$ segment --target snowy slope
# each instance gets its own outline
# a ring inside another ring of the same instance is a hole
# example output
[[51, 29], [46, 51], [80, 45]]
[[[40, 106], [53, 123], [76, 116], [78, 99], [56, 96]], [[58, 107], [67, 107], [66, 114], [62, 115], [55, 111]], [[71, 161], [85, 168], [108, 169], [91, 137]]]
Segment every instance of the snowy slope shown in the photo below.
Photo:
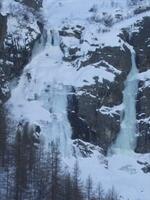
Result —
[[[112, 187], [113, 186], [115, 187], [122, 200], [149, 200], [150, 190], [149, 192], [150, 178], [150, 174], [146, 174], [140, 169], [142, 169], [144, 165], [138, 163], [139, 160], [142, 163], [149, 162], [150, 160], [150, 155], [148, 154], [146, 155], [136, 154], [132, 152], [120, 153], [109, 156], [106, 158], [94, 151], [92, 156], [86, 158], [78, 157], [79, 165], [81, 170], [81, 174], [84, 181], [86, 181], [88, 175], [90, 175], [92, 178], [95, 185], [93, 186], [96, 187], [100, 182], [106, 191]], [[71, 159], [65, 159], [65, 162], [68, 167], [72, 170], [73, 169], [73, 165], [76, 160], [75, 158]]]

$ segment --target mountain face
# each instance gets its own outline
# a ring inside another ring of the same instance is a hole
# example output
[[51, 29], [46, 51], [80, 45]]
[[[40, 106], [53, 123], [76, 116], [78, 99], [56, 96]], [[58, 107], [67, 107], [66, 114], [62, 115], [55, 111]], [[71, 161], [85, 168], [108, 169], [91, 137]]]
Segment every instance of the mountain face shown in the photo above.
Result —
[[[128, 181], [132, 182], [133, 192], [135, 187], [138, 192], [132, 195], [121, 190], [122, 199], [141, 200], [149, 200], [148, 186], [149, 182], [150, 124], [150, 28], [150, 0], [99, 0], [95, 0], [83, 2], [79, 0], [74, 1], [62, 0], [55, 1], [49, 0], [3, 0], [0, 5], [0, 129], [1, 166], [4, 164], [8, 144], [13, 144], [17, 133], [27, 133], [33, 146], [37, 148], [42, 143], [46, 149], [51, 141], [59, 141], [61, 151], [67, 165], [71, 165], [68, 157], [79, 157], [84, 178], [91, 172], [83, 169], [88, 165], [93, 168], [92, 175], [96, 180], [96, 171], [100, 170], [101, 175], [107, 177], [103, 182], [106, 188], [112, 183], [119, 188], [119, 181], [126, 180], [122, 187], [127, 189]], [[95, 160], [97, 154], [101, 155], [102, 164]], [[133, 180], [140, 181], [140, 185], [135, 184]], [[141, 188], [144, 181], [146, 188]], [[113, 177], [109, 183], [109, 176]], [[106, 169], [109, 165], [110, 171]], [[118, 162], [118, 166], [113, 163]], [[115, 177], [120, 175], [120, 179]]]

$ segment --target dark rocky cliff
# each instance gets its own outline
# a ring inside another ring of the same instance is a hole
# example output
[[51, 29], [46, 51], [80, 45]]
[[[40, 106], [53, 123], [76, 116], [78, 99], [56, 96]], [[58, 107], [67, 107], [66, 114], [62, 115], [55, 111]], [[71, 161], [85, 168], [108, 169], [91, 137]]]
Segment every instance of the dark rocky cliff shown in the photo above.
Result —
[[[0, 93], [0, 99], [3, 103], [4, 102], [8, 99], [9, 95], [8, 83], [12, 78], [16, 78], [20, 75], [22, 70], [24, 66], [28, 63], [31, 56], [32, 50], [34, 43], [40, 36], [40, 31], [38, 31], [29, 25], [33, 23], [34, 22], [38, 21], [38, 18], [37, 13], [32, 12], [32, 10], [28, 10], [28, 8], [26, 7], [20, 7], [12, 4], [12, 9], [10, 4], [10, 11], [4, 17], [1, 13], [0, 16], [0, 74], [1, 80], [0, 84], [1, 88]], [[10, 27], [9, 28], [12, 19], [12, 24], [16, 19], [16, 25], [15, 23], [16, 29], [14, 33], [12, 30], [12, 33], [9, 31]], [[23, 30], [26, 36], [26, 38], [21, 38], [21, 32], [23, 32]], [[29, 13], [33, 15], [31, 20], [28, 16]], [[32, 8], [36, 10], [38, 8]], [[20, 40], [24, 40], [24, 44], [22, 41]], [[40, 24], [39, 23], [36, 25], [38, 26]], [[31, 1], [29, 2], [33, 2], [35, 1]]]
[[[76, 95], [76, 101], [74, 101], [76, 105], [77, 109], [72, 109], [73, 112], [70, 112], [69, 116], [74, 132], [73, 138], [80, 138], [87, 141], [91, 141], [101, 146], [107, 151], [108, 147], [114, 142], [120, 130], [121, 116], [121, 110], [119, 110], [113, 114], [100, 112], [102, 106], [107, 107], [108, 111], [114, 106], [120, 105], [122, 102], [122, 95], [124, 88], [124, 82], [130, 70], [131, 66], [131, 56], [129, 51], [127, 47], [124, 47], [125, 50], [123, 52], [120, 48], [114, 47], [104, 47], [100, 48], [96, 48], [94, 52], [88, 52], [88, 60], [83, 61], [80, 67], [85, 67], [91, 64], [95, 64], [98, 68], [99, 66], [97, 63], [101, 61], [105, 61], [116, 68], [122, 72], [117, 74], [114, 82], [110, 82], [105, 80], [101, 84], [95, 76], [95, 84], [78, 89], [83, 95]], [[136, 52], [136, 62], [139, 69], [139, 73], [149, 71], [150, 64], [149, 60], [150, 50], [149, 40], [150, 32], [149, 33], [150, 18], [148, 16], [138, 23], [134, 24], [137, 30], [130, 35], [130, 28], [125, 30], [120, 34], [120, 38], [125, 42], [133, 46]], [[149, 122], [150, 112], [150, 95], [149, 84], [144, 83], [147, 81], [148, 83], [149, 78], [145, 80], [139, 80], [139, 90], [137, 96], [137, 125], [139, 132], [137, 139], [137, 143], [136, 152], [143, 153], [150, 152], [150, 136], [149, 132], [150, 128]], [[109, 70], [109, 66], [104, 64], [107, 69]]]
[[[7, 113], [4, 104], [9, 98], [11, 94], [10, 88], [13, 81], [18, 79], [25, 65], [29, 62], [32, 52], [33, 47], [35, 42], [41, 35], [40, 31], [41, 27], [38, 28], [39, 23], [38, 21], [37, 12], [34, 12], [34, 10], [37, 11], [37, 8], [33, 8], [33, 10], [29, 10], [25, 5], [21, 6], [21, 4], [12, 4], [12, 5], [6, 14], [0, 14], [0, 164], [3, 165], [5, 161], [5, 155], [7, 146], [7, 131], [8, 119], [6, 119]], [[11, 23], [14, 23], [15, 20], [15, 24], [13, 26], [14, 30], [10, 30]], [[33, 21], [38, 26], [34, 29], [32, 25]], [[21, 38], [21, 34], [23, 34], [24, 37], [25, 38]], [[33, 17], [28, 17], [29, 14]]]
[[[137, 98], [137, 117], [139, 129], [139, 133], [136, 152], [140, 152], [145, 153], [150, 152], [150, 125], [149, 121], [150, 113], [150, 82], [149, 84], [150, 77], [148, 77], [144, 80], [140, 80], [139, 83], [139, 90]], [[138, 32], [133, 34], [131, 41], [136, 51], [137, 55], [137, 63], [140, 73], [144, 73], [148, 72], [149, 69], [150, 71], [150, 28], [149, 30], [150, 22], [150, 17], [145, 17], [142, 22], [138, 22], [137, 26], [139, 30]]]

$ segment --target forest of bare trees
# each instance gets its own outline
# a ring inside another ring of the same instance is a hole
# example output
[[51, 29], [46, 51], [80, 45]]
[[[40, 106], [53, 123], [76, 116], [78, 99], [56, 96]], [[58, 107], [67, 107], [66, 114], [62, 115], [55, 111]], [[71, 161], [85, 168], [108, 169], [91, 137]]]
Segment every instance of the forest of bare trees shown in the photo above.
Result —
[[[4, 144], [0, 147], [3, 148], [0, 153], [0, 199], [3, 200], [119, 200], [119, 196], [113, 188], [106, 192], [105, 193], [100, 183], [95, 189], [92, 179], [89, 175], [85, 183], [83, 183], [80, 176], [80, 172], [79, 165], [78, 161], [75, 162], [74, 168], [71, 173], [70, 171], [62, 165], [61, 155], [59, 151], [58, 145], [52, 142], [49, 146], [48, 152], [44, 152], [44, 148], [42, 144], [35, 145], [32, 138], [25, 132], [22, 133], [18, 130], [15, 140], [14, 144]], [[0, 139], [4, 139], [1, 132]]]

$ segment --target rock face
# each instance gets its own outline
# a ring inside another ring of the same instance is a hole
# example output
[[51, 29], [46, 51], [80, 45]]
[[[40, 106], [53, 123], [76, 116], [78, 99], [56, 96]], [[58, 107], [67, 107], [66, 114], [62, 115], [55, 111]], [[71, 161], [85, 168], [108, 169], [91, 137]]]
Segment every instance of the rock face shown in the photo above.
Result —
[[[122, 104], [122, 94], [124, 87], [124, 82], [130, 69], [131, 65], [131, 56], [128, 48], [124, 47], [124, 52], [120, 48], [114, 47], [103, 47], [99, 48], [95, 48], [95, 51], [89, 51], [87, 54], [87, 59], [82, 60], [80, 67], [85, 67], [94, 64], [97, 68], [104, 64], [107, 69], [109, 70], [108, 64], [113, 66], [122, 73], [116, 75], [114, 82], [109, 82], [108, 80], [104, 80], [103, 83], [100, 83], [97, 77], [94, 78], [95, 84], [88, 86], [83, 87], [79, 89], [74, 97], [75, 101], [76, 107], [73, 106], [72, 110], [69, 115], [71, 123], [73, 127], [74, 133], [73, 138], [80, 138], [92, 142], [101, 146], [107, 151], [108, 148], [113, 142], [116, 138], [120, 130], [120, 123], [121, 111], [118, 106]], [[150, 32], [149, 28], [150, 22], [150, 17], [146, 17], [139, 22], [134, 25], [135, 31], [133, 29], [130, 37], [130, 28], [120, 34], [120, 38], [129, 44], [135, 49], [137, 57], [136, 59], [137, 65], [139, 69], [141, 79], [139, 81], [139, 91], [137, 95], [137, 122], [139, 131], [139, 135], [137, 139], [137, 143], [136, 152], [145, 153], [150, 151], [150, 101], [149, 103], [150, 95], [150, 84], [148, 75], [143, 81], [142, 73], [146, 73], [149, 69], [150, 65], [149, 54], [150, 56], [150, 38], [149, 40]], [[119, 109], [114, 112], [110, 112], [115, 108]], [[101, 64], [97, 64], [99, 61]]]
[[37, 10], [40, 8], [41, 8], [42, 4], [42, 0], [17, 0], [15, 1], [20, 2], [24, 4], [29, 7], [34, 9]]
[[[1, 149], [0, 158], [1, 156], [0, 162], [4, 162], [3, 160], [6, 143], [7, 127], [6, 111], [4, 105], [4, 103], [8, 100], [11, 95], [10, 86], [11, 81], [18, 78], [22, 71], [25, 65], [28, 63], [31, 56], [33, 47], [35, 42], [40, 36], [40, 31], [39, 22], [37, 25], [38, 17], [33, 12], [29, 10], [23, 4], [12, 2], [12, 4], [10, 3], [6, 9], [6, 13], [4, 14], [2, 9], [2, 14], [0, 14], [0, 143]], [[13, 23], [13, 28], [11, 27]], [[33, 8], [36, 9], [38, 8]]]
[[86, 67], [90, 65], [94, 65], [98, 68], [105, 67], [107, 71], [110, 71], [115, 74], [115, 79], [113, 82], [104, 79], [102, 83], [100, 82], [98, 77], [93, 77], [95, 83], [91, 85], [80, 87], [75, 93], [71, 101], [69, 97], [70, 104], [69, 109], [69, 117], [73, 130], [73, 138], [79, 138], [89, 142], [91, 142], [100, 146], [103, 147], [104, 151], [106, 152], [108, 148], [113, 142], [116, 138], [120, 130], [120, 117], [122, 110], [121, 106], [122, 102], [122, 92], [124, 88], [124, 82], [130, 70], [131, 66], [131, 56], [129, 51], [125, 44], [123, 50], [119, 47], [107, 47], [95, 48], [95, 51], [88, 51], [87, 55], [87, 59], [83, 61], [81, 59], [81, 64], [79, 68]]
[[150, 38], [149, 40], [150, 32], [149, 27], [150, 21], [150, 17], [145, 17], [144, 19], [135, 25], [137, 27], [138, 31], [132, 34], [131, 41], [131, 43], [134, 47], [136, 51], [138, 56], [137, 57], [137, 64], [139, 68], [139, 71], [142, 72], [146, 71], [146, 70], [150, 69]]
[[[111, 47], [103, 44], [99, 47], [98, 45], [92, 44], [93, 49], [88, 51], [84, 57], [81, 56], [82, 47], [80, 48], [76, 47], [72, 48], [63, 42], [63, 38], [67, 37], [71, 39], [74, 38], [78, 39], [81, 47], [85, 41], [83, 35], [84, 27], [80, 26], [72, 27], [64, 27], [60, 33], [62, 38], [61, 48], [64, 54], [64, 60], [67, 62], [71, 62], [79, 69], [88, 67], [89, 65], [93, 65], [98, 68], [105, 67], [107, 71], [111, 71], [110, 66], [114, 66], [114, 69], [119, 70], [120, 73], [113, 72], [115, 75], [115, 80], [112, 82], [108, 80], [99, 81], [98, 77], [93, 77], [95, 83], [91, 85], [86, 85], [87, 80], [85, 80], [85, 86], [76, 89], [71, 101], [69, 96], [69, 117], [73, 130], [73, 138], [79, 138], [100, 145], [106, 152], [110, 145], [114, 142], [120, 130], [121, 115], [122, 111], [121, 106], [124, 87], [124, 82], [131, 68], [131, 55], [127, 46], [127, 44], [131, 45], [135, 49], [137, 57], [136, 58], [137, 65], [140, 73], [145, 72], [149, 69], [149, 57], [150, 53], [149, 40], [149, 30], [150, 18], [147, 17], [134, 24], [134, 28], [130, 27], [127, 29], [123, 29], [119, 36], [121, 37], [119, 42], [124, 41], [122, 48], [118, 47]], [[145, 81], [139, 80], [139, 91], [137, 97], [137, 119], [139, 130], [139, 134], [136, 151], [139, 152], [150, 152], [149, 122], [148, 120], [150, 115], [149, 110], [149, 85], [145, 87]]]
[[[12, 0], [12, 4], [7, 7], [7, 13], [4, 15], [0, 14], [0, 102], [4, 102], [9, 98], [10, 94], [8, 84], [9, 86], [9, 82], [13, 77], [17, 78], [20, 74], [23, 68], [29, 61], [34, 43], [40, 36], [40, 32], [37, 23], [38, 18], [32, 13], [28, 16], [30, 11], [20, 3], [14, 3]], [[13, 23], [15, 28], [11, 28], [11, 23]], [[23, 36], [26, 35], [26, 38]], [[33, 24], [35, 24], [34, 28]]]
[[2, 47], [3, 46], [3, 42], [6, 35], [7, 29], [7, 17], [0, 14], [0, 28], [1, 26], [0, 33], [0, 46]]
[[136, 25], [138, 29], [137, 33], [134, 33], [131, 39], [131, 41], [137, 53], [137, 63], [140, 73], [139, 90], [137, 98], [137, 117], [139, 130], [139, 134], [137, 142], [137, 146], [136, 151], [139, 152], [145, 153], [150, 152], [150, 120], [149, 122], [150, 114], [150, 81], [149, 83], [150, 78], [147, 76], [144, 78], [142, 74], [148, 74], [150, 69], [150, 32], [149, 28], [150, 24], [150, 17], [145, 17], [142, 21], [136, 24]]
[[[2, 103], [6, 101], [9, 97], [10, 93], [9, 94], [8, 84], [5, 72], [4, 71], [2, 64], [2, 60], [1, 60], [2, 58], [0, 58], [1, 61], [0, 62], [0, 103]], [[4, 53], [4, 40], [6, 36], [7, 30], [7, 17], [5, 16], [0, 15], [0, 28], [1, 26], [0, 33], [0, 53], [1, 57], [3, 57]]]

